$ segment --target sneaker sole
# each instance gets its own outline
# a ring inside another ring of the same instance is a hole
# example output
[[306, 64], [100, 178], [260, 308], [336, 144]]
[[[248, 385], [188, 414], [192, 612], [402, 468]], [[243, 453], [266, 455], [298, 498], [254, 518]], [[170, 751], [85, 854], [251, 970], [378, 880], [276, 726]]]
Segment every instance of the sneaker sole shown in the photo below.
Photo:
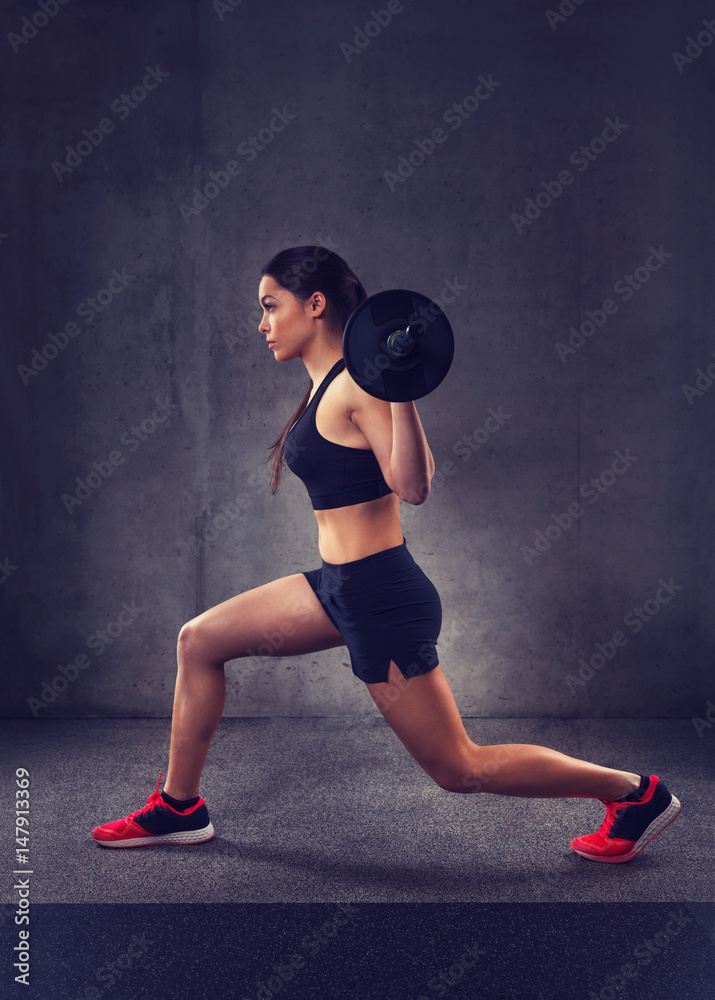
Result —
[[124, 848], [146, 846], [157, 844], [178, 844], [182, 845], [202, 843], [212, 839], [215, 833], [214, 826], [210, 823], [204, 829], [190, 831], [183, 831], [161, 835], [150, 836], [143, 838], [132, 838], [124, 840], [106, 841], [95, 839], [95, 843], [100, 846], [112, 848]]
[[659, 834], [676, 819], [681, 809], [681, 802], [672, 794], [671, 801], [668, 807], [651, 822], [629, 853], [616, 856], [607, 856], [588, 853], [571, 847], [578, 855], [590, 860], [607, 863], [623, 863], [629, 861], [635, 857]]

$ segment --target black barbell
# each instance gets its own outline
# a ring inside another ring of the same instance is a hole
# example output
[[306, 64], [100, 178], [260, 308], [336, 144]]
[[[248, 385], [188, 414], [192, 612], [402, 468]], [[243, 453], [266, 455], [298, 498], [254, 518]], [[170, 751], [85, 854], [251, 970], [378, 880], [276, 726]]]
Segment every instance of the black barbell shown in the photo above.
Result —
[[347, 370], [355, 382], [369, 394], [383, 400], [401, 402], [419, 399], [432, 391], [443, 381], [452, 363], [454, 352], [454, 338], [451, 326], [441, 308], [421, 293], [403, 289], [394, 289], [371, 295], [352, 312], [344, 328], [342, 348]]

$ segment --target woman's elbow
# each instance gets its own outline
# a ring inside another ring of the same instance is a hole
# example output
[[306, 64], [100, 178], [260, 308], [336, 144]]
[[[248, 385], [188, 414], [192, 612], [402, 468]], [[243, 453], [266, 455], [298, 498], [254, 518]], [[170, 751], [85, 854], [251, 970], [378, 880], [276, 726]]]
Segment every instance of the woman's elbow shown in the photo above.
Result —
[[408, 488], [398, 493], [400, 499], [414, 506], [418, 506], [424, 503], [429, 497], [431, 488], [429, 480], [425, 480], [421, 485]]

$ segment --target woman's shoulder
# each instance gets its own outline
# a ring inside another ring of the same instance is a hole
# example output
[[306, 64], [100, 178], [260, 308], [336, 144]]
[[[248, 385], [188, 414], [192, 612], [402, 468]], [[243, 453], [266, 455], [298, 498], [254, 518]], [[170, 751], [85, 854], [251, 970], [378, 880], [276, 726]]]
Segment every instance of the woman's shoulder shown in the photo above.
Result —
[[334, 397], [336, 404], [343, 406], [349, 413], [356, 410], [375, 409], [390, 409], [390, 404], [367, 393], [352, 377], [346, 367], [336, 375], [333, 381], [335, 386]]

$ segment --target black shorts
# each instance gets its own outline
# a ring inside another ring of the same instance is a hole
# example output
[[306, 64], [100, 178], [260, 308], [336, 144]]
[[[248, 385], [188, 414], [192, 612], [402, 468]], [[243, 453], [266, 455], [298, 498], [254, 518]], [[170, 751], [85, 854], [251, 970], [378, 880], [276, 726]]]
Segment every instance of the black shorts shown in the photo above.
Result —
[[365, 683], [387, 682], [390, 660], [396, 663], [404, 677], [408, 678], [431, 671], [440, 663], [435, 645], [441, 628], [442, 610], [438, 591], [410, 555], [404, 539], [402, 545], [387, 549], [358, 560], [340, 564], [323, 563], [321, 568], [304, 573], [328, 616], [341, 633], [350, 654], [353, 673]]

